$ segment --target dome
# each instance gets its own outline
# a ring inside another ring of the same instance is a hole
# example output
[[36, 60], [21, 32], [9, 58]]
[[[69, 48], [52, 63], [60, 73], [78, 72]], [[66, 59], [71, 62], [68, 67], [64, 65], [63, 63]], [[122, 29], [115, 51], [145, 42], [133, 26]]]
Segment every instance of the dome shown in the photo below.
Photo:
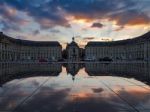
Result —
[[71, 46], [77, 46], [79, 45], [75, 42], [73, 41], [68, 45]]
[[75, 41], [73, 36], [72, 41], [72, 42], [68, 44], [68, 46], [72, 46], [79, 47], [77, 43]]

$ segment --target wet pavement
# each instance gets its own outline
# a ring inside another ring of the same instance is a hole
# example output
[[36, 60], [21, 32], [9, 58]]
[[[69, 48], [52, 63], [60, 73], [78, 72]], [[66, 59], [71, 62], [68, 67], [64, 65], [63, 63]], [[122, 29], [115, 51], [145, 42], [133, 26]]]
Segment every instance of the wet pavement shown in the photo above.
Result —
[[[36, 75], [36, 73], [32, 71], [31, 74], [33, 75], [26, 75], [26, 72], [22, 72], [21, 71], [22, 75], [11, 78], [12, 80], [7, 81], [1, 85], [0, 90], [0, 112], [150, 112], [150, 86], [135, 78], [134, 77], [116, 76], [105, 70], [107, 72], [100, 72], [99, 75], [89, 75], [88, 73], [90, 69], [87, 70], [87, 66], [82, 66], [76, 67], [76, 65], [72, 67], [69, 64], [69, 67], [61, 67], [60, 65], [60, 69], [54, 69], [50, 68], [49, 75], [44, 70], [47, 70], [44, 65], [43, 69], [43, 75]], [[55, 75], [53, 71], [57, 72], [59, 74]], [[96, 70], [94, 72], [98, 73]], [[97, 69], [94, 67], [95, 70]]]

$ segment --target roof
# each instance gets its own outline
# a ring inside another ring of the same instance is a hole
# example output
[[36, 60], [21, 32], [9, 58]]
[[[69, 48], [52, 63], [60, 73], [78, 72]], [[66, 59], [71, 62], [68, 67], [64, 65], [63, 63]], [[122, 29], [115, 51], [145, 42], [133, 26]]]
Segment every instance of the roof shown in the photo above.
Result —
[[75, 47], [79, 48], [78, 44], [73, 40], [71, 43], [68, 43], [66, 49], [68, 49], [70, 47]]
[[77, 46], [79, 45], [75, 42], [73, 41], [69, 44], [67, 45], [69, 46]]
[[0, 36], [0, 40], [5, 38], [9, 40], [9, 41], [18, 45], [29, 46], [54, 46], [52, 47], [56, 46], [60, 46], [61, 47], [60, 43], [57, 41], [34, 41], [28, 40], [16, 39], [3, 34], [1, 31]]
[[133, 38], [134, 39], [129, 39], [116, 41], [106, 42], [94, 41], [88, 42], [88, 45], [87, 43], [86, 47], [90, 46], [94, 46], [92, 47], [97, 46], [111, 46], [122, 45], [126, 45], [135, 43], [144, 42], [149, 40], [150, 42], [150, 31], [145, 34], [141, 36]]

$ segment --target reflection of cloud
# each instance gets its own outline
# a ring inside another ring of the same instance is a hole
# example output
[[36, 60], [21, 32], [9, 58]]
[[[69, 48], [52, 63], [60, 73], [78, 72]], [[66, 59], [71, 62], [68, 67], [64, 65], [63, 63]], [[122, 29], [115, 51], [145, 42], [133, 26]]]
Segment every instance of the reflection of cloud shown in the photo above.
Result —
[[21, 97], [2, 97], [0, 101], [0, 109], [5, 111], [6, 110], [13, 110], [22, 100], [23, 102], [23, 98]]
[[[87, 92], [75, 94], [74, 96], [70, 96], [69, 94], [70, 90], [69, 88], [65, 88], [59, 89], [51, 87], [50, 88], [46, 87], [42, 87], [34, 96], [25, 103], [16, 109], [16, 111], [27, 112], [32, 110], [33, 111], [37, 111], [37, 109], [41, 111], [47, 112], [51, 111], [56, 112], [61, 111], [68, 112], [75, 108], [76, 110], [85, 111], [90, 111], [99, 112], [99, 110], [107, 112], [108, 111], [114, 112], [118, 112], [119, 110], [125, 108], [119, 104], [120, 102], [117, 97], [113, 96], [105, 97], [101, 96], [101, 95], [96, 97], [93, 95]], [[75, 104], [79, 106], [74, 107]], [[74, 100], [72, 100], [72, 97], [74, 97]], [[118, 104], [115, 103], [118, 102]], [[40, 108], [37, 108], [38, 107]]]
[[[66, 97], [68, 96], [68, 92], [71, 90], [66, 88], [59, 90], [57, 90], [53, 88], [44, 87], [40, 89], [37, 94], [36, 94], [24, 104], [15, 110], [19, 112], [21, 111], [22, 112], [36, 111], [38, 110], [46, 112], [52, 111], [53, 112], [63, 111], [65, 112], [70, 110], [71, 111], [70, 109], [72, 109], [73, 102], [68, 101]], [[38, 107], [40, 108], [37, 108]]]
[[117, 94], [121, 97], [131, 105], [132, 105], [138, 108], [139, 107], [144, 106], [142, 107], [149, 105], [150, 97], [150, 91], [144, 88], [140, 87], [136, 87], [132, 86], [134, 87], [125, 87], [124, 89], [120, 89], [120, 91], [118, 87]]
[[[48, 111], [55, 112], [72, 112], [74, 108], [76, 111], [87, 112], [91, 111], [98, 112], [100, 111], [105, 112], [120, 112], [120, 110], [127, 110], [129, 109], [129, 105], [127, 105], [127, 103], [135, 107], [136, 108], [142, 105], [146, 106], [145, 105], [149, 108], [150, 95], [150, 91], [147, 89], [140, 87], [136, 86], [129, 86], [113, 88], [112, 86], [113, 91], [118, 94], [117, 95], [110, 91], [111, 90], [100, 88], [99, 86], [101, 85], [90, 86], [90, 84], [85, 81], [82, 80], [84, 82], [80, 83], [81, 79], [79, 81], [80, 85], [76, 84], [73, 86], [71, 86], [72, 88], [61, 86], [61, 83], [58, 83], [58, 84], [54, 81], [54, 85], [56, 83], [54, 86], [53, 83], [48, 87], [45, 85], [40, 88], [35, 92], [37, 93], [32, 94], [36, 88], [25, 88], [19, 85], [13, 87], [13, 91], [8, 94], [13, 94], [9, 97], [4, 97], [4, 98], [0, 100], [0, 105], [3, 105], [2, 109], [7, 108], [13, 108], [17, 105], [17, 101], [21, 101], [24, 96], [27, 96], [32, 95], [32, 96], [16, 109], [15, 112], [26, 112], [35, 111], [50, 112]], [[32, 79], [31, 81], [35, 86], [39, 86], [39, 83]], [[97, 80], [99, 79], [95, 78], [91, 78], [94, 83], [96, 79]], [[107, 80], [107, 78], [103, 80]], [[78, 86], [80, 87], [82, 88], [78, 88]], [[125, 100], [126, 102], [122, 101]], [[29, 81], [24, 81], [27, 82]], [[16, 98], [18, 99], [13, 99]]]
[[74, 95], [76, 100], [76, 98], [83, 99], [87, 99], [91, 97], [92, 95], [92, 94], [84, 92], [79, 92], [81, 93], [77, 93]]
[[94, 88], [92, 89], [94, 93], [101, 93], [103, 90], [103, 88]]

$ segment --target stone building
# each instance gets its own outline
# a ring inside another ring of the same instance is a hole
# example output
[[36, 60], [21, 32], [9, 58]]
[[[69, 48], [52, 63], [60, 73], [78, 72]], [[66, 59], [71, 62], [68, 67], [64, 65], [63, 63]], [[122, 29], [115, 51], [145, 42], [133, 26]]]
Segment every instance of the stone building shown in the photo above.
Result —
[[34, 61], [42, 59], [45, 60], [58, 60], [62, 58], [62, 46], [58, 43], [60, 42], [54, 41], [33, 41], [25, 40], [15, 39], [11, 37], [4, 35], [1, 31], [0, 36], [0, 62], [5, 61], [5, 62], [8, 61], [28, 61], [26, 60]]
[[68, 44], [67, 45], [66, 49], [67, 53], [67, 59], [70, 61], [79, 61], [80, 59], [80, 49], [77, 43], [75, 41], [73, 36], [72, 41], [72, 42]]
[[[90, 42], [85, 46], [85, 50], [82, 50], [85, 52], [81, 52], [81, 50], [78, 45], [72, 37], [72, 42], [67, 45], [66, 50], [67, 57], [68, 61], [74, 62], [79, 61], [84, 57], [85, 60], [94, 60], [98, 61], [106, 59], [109, 59], [115, 61], [119, 60], [120, 61], [140, 60], [141, 61], [150, 61], [150, 32], [147, 33], [141, 36], [131, 39], [117, 41], [107, 42]], [[9, 62], [24, 61], [28, 61], [49, 60], [55, 61], [63, 59], [62, 58], [62, 47], [59, 42], [55, 41], [34, 41], [15, 39], [13, 38], [5, 35], [2, 33], [0, 33], [0, 62]], [[85, 55], [80, 55], [83, 54]]]
[[92, 60], [101, 60], [105, 58], [108, 59], [108, 58], [114, 60], [150, 60], [150, 32], [147, 33], [141, 36], [131, 39], [117, 41], [107, 42], [88, 42], [88, 43], [85, 47], [85, 59]]

